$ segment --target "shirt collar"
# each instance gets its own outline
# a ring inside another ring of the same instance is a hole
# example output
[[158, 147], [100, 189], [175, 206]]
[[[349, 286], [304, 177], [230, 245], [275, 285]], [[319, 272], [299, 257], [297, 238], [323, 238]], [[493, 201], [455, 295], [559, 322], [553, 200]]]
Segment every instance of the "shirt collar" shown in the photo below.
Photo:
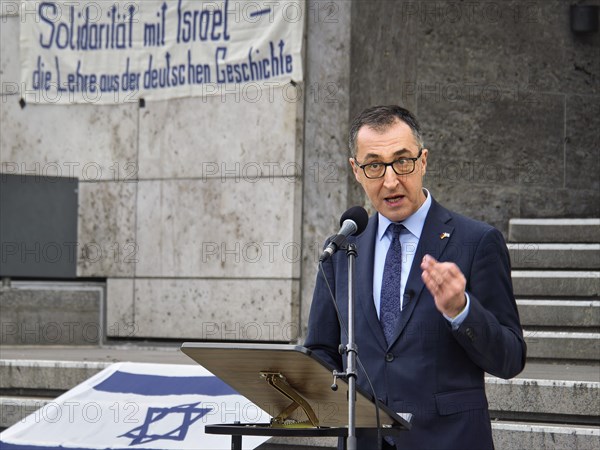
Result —
[[[428, 213], [432, 202], [430, 193], [427, 189], [423, 188], [426, 197], [425, 201], [418, 210], [406, 219], [401, 222], [409, 232], [419, 239]], [[378, 212], [378, 227], [377, 236], [378, 240], [381, 240], [385, 234], [389, 225], [393, 222]]]

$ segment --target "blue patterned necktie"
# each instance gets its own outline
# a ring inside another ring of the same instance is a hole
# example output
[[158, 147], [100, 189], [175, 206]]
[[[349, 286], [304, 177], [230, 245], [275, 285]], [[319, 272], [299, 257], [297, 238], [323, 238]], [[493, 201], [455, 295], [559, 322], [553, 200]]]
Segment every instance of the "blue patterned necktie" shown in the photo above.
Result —
[[392, 234], [392, 241], [387, 253], [384, 268], [380, 299], [380, 321], [387, 343], [390, 344], [396, 332], [400, 316], [401, 264], [402, 260], [400, 236], [401, 231], [405, 228], [403, 224], [391, 223], [388, 228]]

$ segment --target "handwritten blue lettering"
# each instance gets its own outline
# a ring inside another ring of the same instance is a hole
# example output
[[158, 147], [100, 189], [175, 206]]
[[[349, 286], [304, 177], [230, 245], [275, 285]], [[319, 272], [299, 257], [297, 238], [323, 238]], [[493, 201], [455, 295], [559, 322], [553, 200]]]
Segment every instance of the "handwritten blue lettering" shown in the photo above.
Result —
[[[41, 21], [49, 27], [47, 32], [40, 33], [39, 41], [42, 48], [50, 48], [54, 45], [59, 49], [83, 50], [124, 49], [133, 47], [133, 21], [135, 9], [133, 5], [129, 5], [129, 14], [119, 14], [115, 5], [108, 9], [107, 16], [111, 21], [107, 23], [90, 23], [90, 7], [86, 7], [83, 12], [76, 13], [73, 6], [69, 7], [68, 20], [56, 23], [50, 18], [57, 14], [57, 7], [55, 3], [49, 2], [44, 2], [39, 5], [38, 10]], [[76, 24], [76, 17], [81, 23]]]
[[218, 47], [215, 54], [215, 61], [218, 83], [235, 83], [264, 80], [292, 73], [293, 69], [293, 59], [292, 55], [284, 53], [285, 42], [281, 39], [276, 48], [273, 42], [269, 42], [269, 56], [260, 59], [260, 51], [251, 47], [248, 52], [247, 60], [240, 63], [228, 64], [224, 63], [227, 56], [227, 47]]
[[192, 57], [191, 50], [188, 50], [188, 84], [196, 84], [211, 83], [211, 72], [209, 64], [194, 64], [192, 61]]
[[166, 22], [166, 12], [168, 8], [166, 3], [163, 3], [160, 10], [156, 15], [160, 20], [155, 23], [144, 23], [144, 46], [165, 46]]
[[49, 90], [51, 86], [52, 75], [51, 71], [45, 69], [45, 65], [42, 61], [40, 56], [38, 56], [37, 61], [36, 68], [33, 73], [32, 85], [33, 89], [38, 90]]
[[[57, 84], [56, 85], [57, 92], [80, 93], [95, 93], [99, 90], [104, 93], [107, 92], [115, 92], [119, 90], [120, 81], [118, 74], [105, 74], [85, 73], [82, 69], [82, 61], [78, 60], [75, 72], [62, 73], [58, 57], [55, 57], [55, 68]], [[52, 87], [49, 83], [44, 86], [40, 86], [39, 89], [48, 90]]]
[[130, 71], [130, 58], [128, 57], [126, 61], [126, 67], [125, 71], [122, 75], [121, 80], [121, 89], [124, 91], [138, 91], [140, 88], [140, 81], [141, 73], [135, 72]]
[[228, 0], [225, 0], [223, 10], [217, 9], [192, 10], [192, 11], [182, 9], [182, 0], [179, 0], [177, 14], [177, 43], [185, 43], [199, 41], [217, 41], [221, 39], [225, 41], [229, 41], [230, 37], [228, 30]]
[[171, 56], [168, 51], [165, 55], [166, 66], [161, 68], [153, 68], [153, 57], [149, 56], [149, 63], [148, 68], [144, 73], [144, 89], [151, 89], [173, 87], [187, 83], [185, 77], [186, 68], [184, 64], [171, 66]]

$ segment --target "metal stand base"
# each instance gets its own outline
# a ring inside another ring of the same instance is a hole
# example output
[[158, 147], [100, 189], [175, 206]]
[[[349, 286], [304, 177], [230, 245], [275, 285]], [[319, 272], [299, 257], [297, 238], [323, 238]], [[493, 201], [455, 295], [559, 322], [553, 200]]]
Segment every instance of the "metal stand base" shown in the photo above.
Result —
[[[217, 424], [205, 426], [205, 432], [209, 434], [230, 435], [232, 436], [231, 450], [242, 450], [242, 438], [244, 435], [251, 436], [269, 436], [292, 437], [347, 437], [348, 433], [348, 427], [326, 428], [272, 428], [269, 423], [258, 423], [254, 424]], [[377, 428], [356, 428], [356, 437], [371, 437], [375, 438], [377, 435]], [[381, 436], [398, 436], [404, 430], [398, 427], [385, 427], [380, 430]]]

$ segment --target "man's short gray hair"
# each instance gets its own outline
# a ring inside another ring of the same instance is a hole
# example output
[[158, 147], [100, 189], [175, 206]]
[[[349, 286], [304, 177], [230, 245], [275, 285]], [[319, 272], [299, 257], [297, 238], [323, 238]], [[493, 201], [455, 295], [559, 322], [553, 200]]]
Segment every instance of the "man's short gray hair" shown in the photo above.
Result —
[[359, 130], [364, 126], [369, 127], [377, 131], [384, 131], [398, 121], [406, 123], [411, 129], [415, 139], [420, 149], [424, 147], [420, 126], [415, 116], [408, 110], [399, 106], [393, 105], [387, 106], [377, 106], [368, 108], [364, 110], [354, 118], [351, 124], [349, 138], [349, 149], [352, 156], [356, 156], [356, 141]]

